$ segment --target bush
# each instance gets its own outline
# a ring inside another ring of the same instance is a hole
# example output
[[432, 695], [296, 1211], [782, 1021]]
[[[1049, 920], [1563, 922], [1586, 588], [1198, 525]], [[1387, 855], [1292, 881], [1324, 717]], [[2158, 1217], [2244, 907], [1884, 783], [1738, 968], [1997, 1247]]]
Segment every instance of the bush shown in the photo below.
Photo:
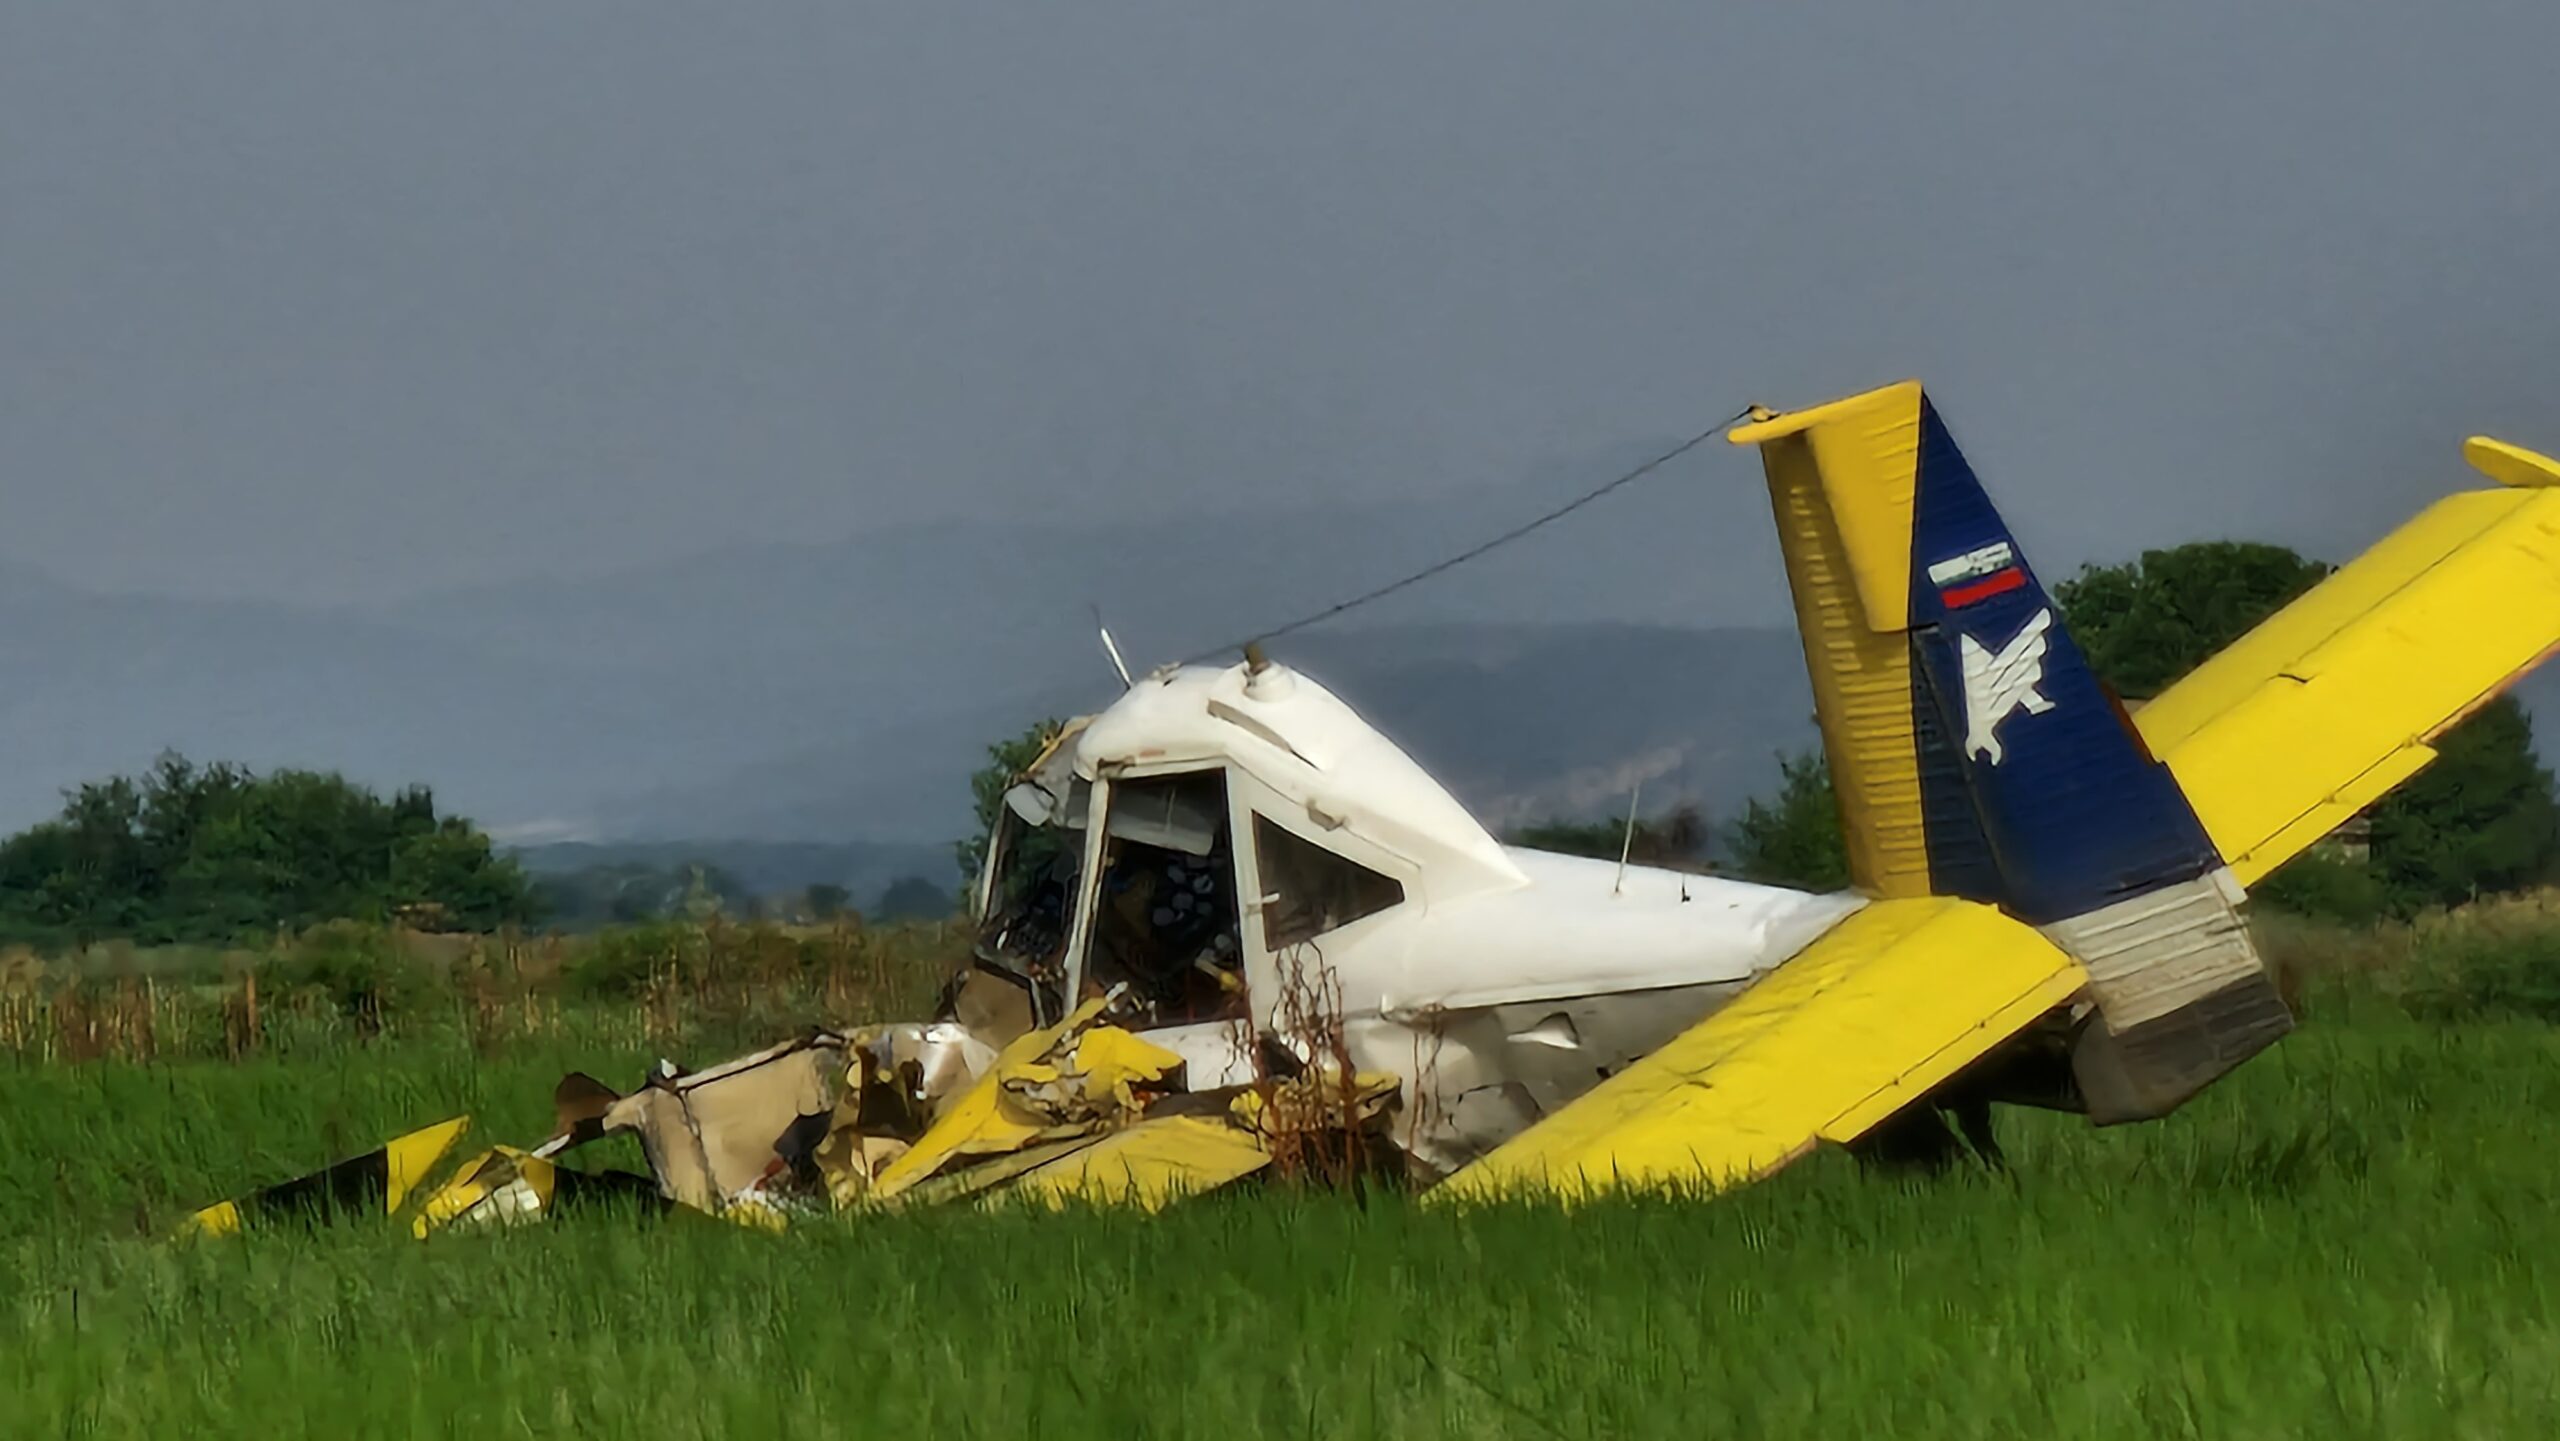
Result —
[[403, 949], [396, 935], [383, 927], [353, 922], [331, 922], [306, 931], [266, 967], [268, 985], [318, 994], [338, 1014], [356, 1021], [361, 1032], [378, 1033], [386, 1019], [412, 1010], [438, 991], [440, 978], [432, 967]]
[[1825, 892], [1848, 886], [1849, 874], [1841, 817], [1825, 754], [1818, 750], [1781, 758], [1781, 787], [1774, 801], [1751, 800], [1734, 827], [1730, 844], [1739, 868], [1747, 879]]
[[2260, 904], [2295, 915], [2353, 925], [2369, 924], [2398, 913], [2399, 907], [2390, 888], [2372, 867], [2317, 854], [2306, 854], [2278, 869], [2251, 893]]
[[2407, 1004], [2420, 1017], [2443, 1020], [2474, 1020], [2505, 1016], [2560, 1022], [2560, 929], [2547, 927], [2510, 929], [2446, 926], [2422, 937], [2415, 952]]
[[431, 792], [415, 786], [386, 798], [334, 774], [287, 770], [261, 775], [227, 763], [201, 767], [171, 753], [142, 777], [116, 777], [77, 788], [58, 817], [0, 841], [0, 936], [49, 943], [128, 938], [147, 944], [228, 942], [345, 918], [379, 921], [401, 916], [435, 929], [458, 927], [486, 931], [531, 918], [531, 891], [519, 866], [492, 853], [487, 836], [460, 818], [439, 815]]
[[575, 998], [637, 999], [646, 993], [655, 977], [662, 975], [687, 976], [699, 970], [707, 938], [701, 928], [673, 920], [600, 932], [570, 960], [563, 972], [564, 989]]

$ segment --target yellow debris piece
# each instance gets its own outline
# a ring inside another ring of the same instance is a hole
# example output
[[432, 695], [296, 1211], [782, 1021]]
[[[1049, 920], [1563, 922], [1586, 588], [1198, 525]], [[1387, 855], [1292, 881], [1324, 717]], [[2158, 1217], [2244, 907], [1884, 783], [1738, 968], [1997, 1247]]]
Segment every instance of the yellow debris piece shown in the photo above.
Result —
[[227, 1200], [191, 1214], [179, 1227], [181, 1233], [208, 1236], [230, 1236], [239, 1234], [243, 1228], [241, 1213], [236, 1202]]
[[716, 1213], [721, 1219], [746, 1228], [778, 1234], [788, 1230], [788, 1216], [782, 1209], [759, 1197], [745, 1196], [733, 1200]]
[[1035, 1143], [1013, 1153], [980, 1160], [967, 1166], [949, 1170], [903, 1191], [895, 1204], [903, 1206], [930, 1206], [958, 1200], [1000, 1187], [1103, 1139], [1101, 1134], [1086, 1132], [1062, 1138]]
[[1217, 1118], [1194, 1116], [1172, 1116], [1139, 1122], [1112, 1133], [1026, 1175], [1008, 1193], [1037, 1199], [1055, 1208], [1073, 1202], [1136, 1206], [1152, 1214], [1184, 1197], [1238, 1180], [1268, 1164], [1272, 1157], [1252, 1137]]
[[1135, 1118], [1140, 1107], [1136, 1092], [1141, 1084], [1169, 1079], [1182, 1064], [1179, 1057], [1118, 1028], [1094, 1026], [1106, 1002], [1098, 998], [1084, 1003], [1056, 1026], [1028, 1032], [1008, 1045], [970, 1088], [952, 1101], [906, 1152], [878, 1171], [867, 1194], [884, 1202], [955, 1164], [1018, 1152], [1030, 1146], [1090, 1133]]
[[2147, 745], [2167, 763], [2239, 882], [2250, 885], [2432, 761], [2430, 741], [2560, 645], [2560, 465], [2516, 447], [2475, 439], [2466, 451], [2475, 465], [2510, 488], [2457, 493], [2440, 500], [2140, 709], [2135, 719]]
[[465, 1115], [403, 1135], [385, 1145], [386, 1214], [398, 1212], [409, 1197], [435, 1170], [444, 1157], [469, 1128], [470, 1117]]
[[1716, 1190], [1759, 1179], [1825, 1141], [1853, 1140], [2067, 999], [2087, 981], [2081, 967], [2037, 932], [1990, 907], [1947, 897], [1875, 901], [1717, 1012], [1429, 1192], [1432, 1198], [1482, 1199], [1517, 1190], [1577, 1198], [1622, 1185], [1699, 1185]]
[[458, 1223], [509, 1222], [539, 1218], [548, 1208], [557, 1182], [553, 1162], [512, 1146], [497, 1146], [466, 1161], [454, 1178], [426, 1200], [412, 1224], [413, 1235], [421, 1240], [435, 1230]]
[[1140, 1105], [1133, 1090], [1140, 1083], [1165, 1081], [1184, 1065], [1180, 1056], [1119, 1028], [1098, 1028], [1081, 1037], [1074, 1050], [1072, 1069], [1085, 1076], [1085, 1097], [1089, 1103], [1134, 1112]]

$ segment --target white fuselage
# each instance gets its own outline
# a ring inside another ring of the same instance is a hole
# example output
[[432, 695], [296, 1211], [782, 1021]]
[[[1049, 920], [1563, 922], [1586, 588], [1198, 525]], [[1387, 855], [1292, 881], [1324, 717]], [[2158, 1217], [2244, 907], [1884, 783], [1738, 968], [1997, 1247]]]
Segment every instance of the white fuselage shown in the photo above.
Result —
[[[1250, 1079], [1252, 1036], [1275, 1040], [1312, 1062], [1306, 1003], [1315, 998], [1355, 1068], [1394, 1074], [1404, 1082], [1398, 1140], [1425, 1167], [1442, 1172], [1470, 1160], [1698, 1021], [1859, 907], [1861, 900], [1503, 846], [1402, 752], [1326, 691], [1288, 670], [1235, 667], [1152, 676], [1068, 737], [1020, 811], [1047, 819], [1081, 862], [1058, 956], [1069, 992], [1088, 995], [1124, 979], [1114, 958], [1144, 950], [1146, 917], [1173, 917], [1159, 890], [1128, 899], [1129, 876], [1154, 886], [1161, 859], [1180, 877], [1224, 876], [1232, 935], [1202, 952], [1198, 970], [1225, 976], [1225, 1009], [1133, 1014], [1123, 1019], [1186, 1057], [1194, 1089]], [[981, 895], [994, 893], [1008, 845], [998, 842]]]

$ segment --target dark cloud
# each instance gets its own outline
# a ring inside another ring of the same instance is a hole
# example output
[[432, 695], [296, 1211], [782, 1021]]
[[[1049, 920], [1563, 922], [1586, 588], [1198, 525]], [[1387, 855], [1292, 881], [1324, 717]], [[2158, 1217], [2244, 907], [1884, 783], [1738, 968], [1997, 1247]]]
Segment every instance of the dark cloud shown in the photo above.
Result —
[[[1356, 495], [1449, 493], [1453, 543], [1512, 519], [1521, 479], [1681, 432], [1753, 398], [1788, 404], [1922, 373], [2048, 565], [2201, 534], [2253, 533], [2339, 554], [2457, 478], [2460, 436], [2485, 428], [2560, 447], [2549, 237], [2560, 224], [2545, 73], [2560, 10], [2465, 3], [2309, 18], [2286, 7], [1768, 7], [1473, 4], [754, 6], [16, 6], [0, 19], [0, 555], [113, 587], [342, 601], [935, 520], [1317, 504]], [[1694, 516], [1702, 571], [1764, 562], [1766, 524], [1744, 491], [1733, 509], [1630, 504], [1576, 518], [1501, 585], [1626, 592], [1629, 611], [1749, 609], [1722, 588], [1615, 575], [1606, 560], [1632, 527]], [[1665, 484], [1747, 484], [1745, 458], [1717, 454]]]

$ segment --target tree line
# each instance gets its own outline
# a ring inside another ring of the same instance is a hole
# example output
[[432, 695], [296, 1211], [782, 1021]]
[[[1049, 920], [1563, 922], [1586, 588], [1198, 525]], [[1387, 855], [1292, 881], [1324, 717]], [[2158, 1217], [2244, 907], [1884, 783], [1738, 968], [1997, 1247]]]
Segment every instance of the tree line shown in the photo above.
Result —
[[146, 773], [84, 784], [69, 794], [60, 815], [0, 842], [0, 939], [75, 945], [115, 936], [147, 943], [225, 943], [346, 918], [402, 922], [429, 929], [488, 930], [533, 918], [533, 888], [517, 863], [495, 853], [487, 835], [464, 818], [439, 814], [430, 789], [412, 786], [385, 798], [338, 775], [288, 769], [262, 775], [228, 762], [203, 765], [167, 753]]
[[[2409, 917], [2420, 911], [2543, 884], [2560, 876], [2560, 813], [2552, 773], [2537, 759], [2528, 715], [2512, 697], [2501, 697], [2471, 714], [2434, 741], [2438, 759], [2365, 812], [2366, 849], [2360, 858], [2333, 846], [2315, 847], [2279, 868], [2252, 891], [2261, 902], [2281, 909], [2350, 922]], [[2053, 587], [2053, 597], [2098, 678], [2137, 708], [2318, 583], [2331, 569], [2283, 547], [2247, 542], [2205, 542], [2146, 552], [2134, 562], [2085, 569]], [[1839, 815], [1826, 764], [1819, 750], [1781, 757], [1781, 781], [1773, 797], [1752, 800], [1723, 836], [1730, 867], [1748, 878], [1827, 891], [1848, 883]], [[1523, 843], [1615, 857], [1623, 837], [1618, 824], [1534, 828], [1515, 837]], [[1693, 822], [1682, 832], [1694, 840], [1689, 854], [1703, 856], [1705, 832]]]

